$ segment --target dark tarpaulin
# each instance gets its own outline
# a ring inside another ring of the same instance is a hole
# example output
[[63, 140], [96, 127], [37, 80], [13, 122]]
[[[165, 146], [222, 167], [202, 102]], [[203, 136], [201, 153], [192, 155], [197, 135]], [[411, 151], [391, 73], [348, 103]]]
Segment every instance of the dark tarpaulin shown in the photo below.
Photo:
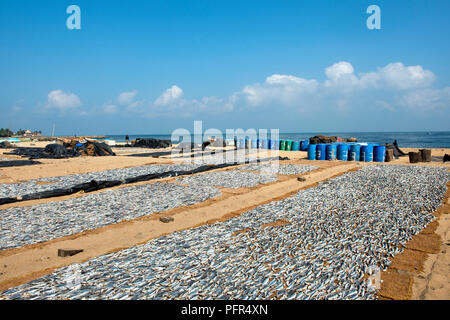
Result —
[[137, 138], [132, 146], [133, 147], [155, 148], [165, 148], [173, 146], [170, 140], [164, 140], [149, 138]]
[[7, 141], [2, 141], [4, 142], [0, 142], [0, 148], [12, 148], [14, 147], [11, 143]]
[[408, 156], [408, 154], [402, 151], [398, 146], [397, 140], [394, 140], [393, 144], [386, 144], [386, 149], [392, 149], [393, 151], [394, 156], [397, 160], [400, 156]]
[[81, 155], [77, 150], [65, 148], [63, 145], [57, 144], [49, 144], [44, 148], [44, 152], [57, 158], [74, 157], [80, 156]]
[[93, 156], [115, 156], [116, 154], [114, 153], [109, 145], [103, 142], [88, 141], [82, 145], [83, 146], [77, 147], [75, 145], [74, 149], [84, 155]]
[[27, 157], [31, 160], [32, 159], [58, 159], [67, 158], [78, 157], [82, 155], [93, 156], [115, 156], [115, 154], [112, 150], [110, 146], [105, 143], [88, 141], [80, 146], [70, 147], [66, 147], [60, 144], [48, 144], [45, 148], [31, 147], [15, 147], [13, 151], [7, 154], [12, 154]]
[[8, 160], [4, 161], [0, 161], [0, 168], [8, 167], [25, 166], [31, 165], [42, 164], [42, 163], [38, 161], [28, 160]]
[[[30, 160], [35, 159], [59, 159], [63, 158], [76, 157], [81, 155], [74, 150], [67, 152], [60, 150], [62, 149], [52, 147], [46, 150], [51, 151], [46, 153], [45, 149], [36, 147], [15, 147], [14, 150], [7, 154], [18, 155], [24, 157], [28, 157]], [[63, 148], [65, 147], [60, 146]]]

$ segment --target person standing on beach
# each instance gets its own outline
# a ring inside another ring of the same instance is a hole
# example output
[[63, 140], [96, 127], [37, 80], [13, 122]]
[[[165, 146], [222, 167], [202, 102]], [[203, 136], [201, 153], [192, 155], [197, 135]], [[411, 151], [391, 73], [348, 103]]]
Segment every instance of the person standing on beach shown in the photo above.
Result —
[[128, 146], [129, 143], [129, 137], [130, 136], [126, 135], [125, 139], [127, 143]]

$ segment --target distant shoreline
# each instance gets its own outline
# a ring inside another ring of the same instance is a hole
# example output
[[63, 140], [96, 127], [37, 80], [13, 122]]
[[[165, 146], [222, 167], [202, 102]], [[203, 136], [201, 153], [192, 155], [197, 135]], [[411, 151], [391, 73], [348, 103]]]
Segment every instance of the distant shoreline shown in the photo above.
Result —
[[[335, 132], [307, 133], [280, 133], [278, 139], [304, 140], [319, 134], [322, 134], [328, 136], [335, 136], [345, 138], [355, 137], [359, 142], [386, 143], [393, 143], [396, 139], [400, 147], [421, 148], [450, 148], [450, 131], [429, 132], [352, 132], [351, 133]], [[130, 141], [139, 138], [151, 138], [171, 140], [171, 135], [156, 134], [136, 135], [128, 134]], [[125, 135], [108, 135], [108, 137], [118, 142], [125, 142]], [[195, 138], [199, 139], [199, 136], [191, 135], [191, 141], [195, 142]], [[204, 136], [200, 140], [206, 139], [208, 137]], [[176, 140], [172, 140], [179, 143], [180, 139]], [[240, 136], [237, 138], [244, 138]], [[270, 136], [266, 138], [270, 139]]]
[[[380, 144], [392, 143], [396, 140], [401, 148], [430, 148], [435, 149], [450, 148], [450, 131], [420, 131], [416, 132], [346, 132], [348, 133], [338, 132], [304, 133], [280, 133], [278, 139], [305, 140], [316, 135], [321, 134], [328, 136], [335, 136], [345, 138], [355, 137], [360, 142], [382, 143]], [[104, 139], [106, 138], [114, 140], [118, 143], [126, 142], [125, 138], [127, 134], [121, 135], [88, 135], [84, 136], [80, 135], [75, 136], [69, 135], [58, 136], [16, 137], [20, 140], [27, 141], [33, 140], [38, 141], [52, 141], [56, 139], [90, 138], [95, 139]], [[142, 134], [136, 135], [132, 134], [128, 134], [130, 141], [140, 138], [152, 138], [166, 140], [172, 140], [173, 143], [177, 143], [182, 140], [186, 140], [186, 136], [173, 140], [171, 134]], [[206, 140], [207, 136], [191, 135], [191, 141], [196, 142]], [[243, 136], [238, 136], [238, 138], [243, 138]], [[270, 139], [270, 135], [266, 138]]]

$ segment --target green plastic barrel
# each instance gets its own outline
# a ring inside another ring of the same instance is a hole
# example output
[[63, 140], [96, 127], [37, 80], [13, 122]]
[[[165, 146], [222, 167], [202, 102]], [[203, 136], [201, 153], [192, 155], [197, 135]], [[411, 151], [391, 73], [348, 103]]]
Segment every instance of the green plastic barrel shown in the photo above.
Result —
[[292, 142], [294, 141], [290, 140], [286, 140], [286, 144], [285, 149], [287, 151], [291, 151], [292, 149]]
[[280, 149], [281, 151], [285, 151], [286, 149], [286, 140], [280, 140]]

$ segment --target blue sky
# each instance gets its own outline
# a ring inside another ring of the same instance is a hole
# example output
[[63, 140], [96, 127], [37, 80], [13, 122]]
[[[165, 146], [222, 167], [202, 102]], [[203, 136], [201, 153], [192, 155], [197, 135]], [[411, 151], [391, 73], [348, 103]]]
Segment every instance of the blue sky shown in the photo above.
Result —
[[[193, 120], [203, 120], [203, 128], [278, 128], [283, 132], [358, 131], [395, 131], [450, 130], [450, 40], [449, 1], [311, 1], [219, 1], [102, 1], [98, 0], [46, 1], [1, 0], [0, 5], [0, 127], [41, 130], [49, 135], [54, 122], [57, 134], [121, 134], [168, 133], [177, 128], [193, 129]], [[73, 3], [81, 8], [81, 30], [69, 30], [66, 26], [66, 8]], [[366, 27], [367, 7], [373, 3], [381, 8], [381, 30], [370, 30]]]

